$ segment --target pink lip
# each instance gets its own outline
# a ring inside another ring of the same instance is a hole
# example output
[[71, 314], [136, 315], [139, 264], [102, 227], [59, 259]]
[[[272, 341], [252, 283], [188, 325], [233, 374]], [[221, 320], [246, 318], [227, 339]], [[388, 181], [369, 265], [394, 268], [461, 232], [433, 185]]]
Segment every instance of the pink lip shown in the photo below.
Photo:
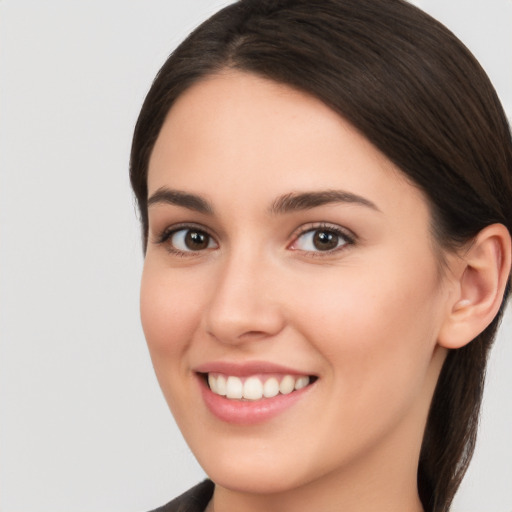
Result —
[[[315, 383], [286, 395], [280, 394], [274, 397], [253, 401], [233, 400], [216, 394], [211, 391], [203, 376], [198, 375], [198, 381], [203, 399], [210, 412], [221, 421], [238, 425], [252, 425], [267, 421], [279, 415], [291, 407], [307, 395]], [[195, 370], [198, 374], [219, 373], [241, 377], [259, 374], [273, 374], [306, 375], [309, 374], [267, 362], [250, 362], [243, 365], [224, 362], [214, 362], [198, 366]]]
[[198, 373], [219, 373], [241, 377], [259, 374], [310, 375], [308, 372], [304, 372], [277, 364], [260, 361], [253, 361], [241, 364], [232, 362], [220, 361], [215, 362], [205, 363], [194, 368], [194, 371]]

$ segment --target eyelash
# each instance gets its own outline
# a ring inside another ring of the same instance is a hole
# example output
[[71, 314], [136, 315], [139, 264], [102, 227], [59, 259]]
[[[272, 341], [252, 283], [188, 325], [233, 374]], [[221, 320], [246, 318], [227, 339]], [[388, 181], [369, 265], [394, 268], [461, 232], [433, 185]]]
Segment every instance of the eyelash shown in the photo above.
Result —
[[[293, 236], [293, 241], [287, 245], [288, 249], [305, 253], [312, 257], [325, 257], [346, 249], [347, 247], [355, 244], [357, 238], [352, 232], [345, 228], [335, 225], [324, 223], [304, 225]], [[200, 250], [192, 250], [185, 251], [178, 249], [169, 242], [172, 237], [181, 231], [201, 233], [209, 238], [209, 244], [212, 240], [218, 248], [218, 244], [213, 236], [202, 226], [191, 224], [183, 224], [166, 228], [156, 239], [155, 243], [161, 245], [165, 245], [168, 252], [174, 255], [182, 257], [191, 257], [198, 256], [211, 247]], [[342, 244], [331, 249], [323, 250], [305, 250], [292, 247], [307, 233], [321, 232], [323, 231], [332, 234], [341, 239]]]
[[[313, 224], [302, 226], [299, 230], [293, 237], [293, 241], [287, 246], [292, 250], [300, 251], [307, 254], [312, 257], [328, 257], [340, 251], [346, 250], [350, 246], [355, 244], [357, 239], [354, 233], [347, 229], [339, 226], [325, 223], [321, 223], [319, 224]], [[296, 245], [300, 238], [309, 233], [322, 232], [333, 234], [341, 240], [341, 244], [332, 249], [311, 251], [299, 249], [295, 249], [291, 246]]]
[[161, 245], [165, 245], [168, 252], [179, 257], [192, 257], [200, 255], [203, 250], [194, 251], [194, 250], [185, 251], [178, 249], [169, 243], [171, 238], [180, 231], [201, 233], [207, 236], [210, 241], [215, 241], [215, 238], [202, 226], [191, 224], [184, 224], [180, 225], [174, 226], [165, 229], [156, 239], [155, 243]]

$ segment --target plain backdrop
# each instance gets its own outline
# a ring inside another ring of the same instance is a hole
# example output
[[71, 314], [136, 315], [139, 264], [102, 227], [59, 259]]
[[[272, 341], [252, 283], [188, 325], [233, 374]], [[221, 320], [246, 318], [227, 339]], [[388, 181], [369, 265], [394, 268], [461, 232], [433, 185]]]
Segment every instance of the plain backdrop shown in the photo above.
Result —
[[[164, 503], [204, 477], [181, 438], [155, 381], [139, 322], [138, 289], [142, 260], [137, 218], [129, 186], [127, 169], [131, 135], [138, 111], [152, 79], [169, 53], [193, 27], [229, 1], [197, 0], [0, 0], [0, 337], [0, 511], [5, 512], [142, 512]], [[479, 442], [475, 458], [454, 507], [454, 512], [512, 512], [512, 323], [509, 309], [490, 363]], [[474, 52], [490, 75], [510, 115], [512, 111], [512, 0], [422, 0], [416, 3], [449, 26]]]

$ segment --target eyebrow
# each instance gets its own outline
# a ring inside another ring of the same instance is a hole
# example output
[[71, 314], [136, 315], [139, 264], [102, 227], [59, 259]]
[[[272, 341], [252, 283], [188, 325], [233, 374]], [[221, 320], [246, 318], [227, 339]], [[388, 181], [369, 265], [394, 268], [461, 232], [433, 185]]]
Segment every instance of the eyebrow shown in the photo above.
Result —
[[[270, 208], [270, 213], [274, 215], [306, 210], [325, 205], [336, 203], [341, 203], [358, 204], [380, 212], [379, 208], [372, 201], [347, 191], [337, 190], [291, 193], [278, 197], [272, 204]], [[173, 190], [166, 187], [160, 187], [148, 200], [148, 207], [158, 204], [169, 204], [179, 206], [208, 215], [212, 215], [214, 210], [211, 204], [201, 196], [194, 194], [177, 190]]]
[[322, 191], [295, 193], [287, 194], [276, 199], [269, 210], [273, 214], [279, 214], [288, 213], [294, 211], [306, 210], [325, 205], [336, 203], [345, 203], [356, 204], [364, 206], [379, 212], [381, 211], [374, 203], [367, 199], [353, 193], [340, 190], [327, 190]]
[[161, 187], [153, 194], [148, 198], [148, 207], [159, 204], [167, 204], [179, 206], [208, 215], [213, 215], [213, 208], [210, 203], [203, 198], [197, 195], [177, 190], [172, 190], [166, 187]]

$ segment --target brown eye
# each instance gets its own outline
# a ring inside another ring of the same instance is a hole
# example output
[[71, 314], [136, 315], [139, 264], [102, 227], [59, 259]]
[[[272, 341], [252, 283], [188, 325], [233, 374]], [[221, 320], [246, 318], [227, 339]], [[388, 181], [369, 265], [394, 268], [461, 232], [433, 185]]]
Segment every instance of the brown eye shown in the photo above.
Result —
[[337, 229], [328, 227], [324, 228], [322, 227], [308, 230], [299, 235], [290, 248], [294, 250], [298, 250], [306, 252], [327, 252], [342, 248], [344, 246], [353, 242], [349, 235]]
[[193, 252], [200, 251], [216, 247], [215, 243], [211, 236], [205, 232], [197, 229], [185, 228], [174, 232], [169, 238], [170, 245], [177, 251], [182, 252]]
[[185, 244], [189, 250], [199, 250], [206, 249], [208, 246], [210, 237], [204, 232], [188, 230], [185, 236]]
[[337, 247], [339, 243], [339, 237], [337, 234], [330, 231], [320, 230], [314, 232], [312, 243], [316, 249], [322, 251], [331, 250]]

